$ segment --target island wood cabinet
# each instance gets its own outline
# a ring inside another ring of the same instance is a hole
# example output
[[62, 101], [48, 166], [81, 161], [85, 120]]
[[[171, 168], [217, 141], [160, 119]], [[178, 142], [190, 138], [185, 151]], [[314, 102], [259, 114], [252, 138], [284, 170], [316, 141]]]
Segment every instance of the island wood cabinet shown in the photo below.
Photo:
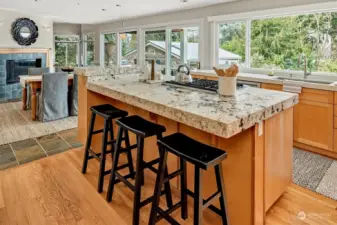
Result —
[[[334, 99], [334, 92], [330, 91], [302, 88], [302, 92], [299, 96], [299, 104], [294, 107], [294, 146], [304, 149], [333, 157], [337, 157], [333, 152], [337, 153], [337, 129], [333, 130], [337, 127], [337, 99]], [[260, 86], [266, 89], [282, 91], [283, 90], [282, 85], [276, 84], [267, 84], [265, 83]], [[336, 93], [335, 97], [337, 97]]]

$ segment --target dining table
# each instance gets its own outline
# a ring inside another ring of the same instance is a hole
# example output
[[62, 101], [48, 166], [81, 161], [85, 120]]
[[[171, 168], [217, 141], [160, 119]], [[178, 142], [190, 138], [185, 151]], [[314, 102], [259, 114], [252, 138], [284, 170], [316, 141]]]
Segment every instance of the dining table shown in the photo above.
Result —
[[[33, 75], [35, 76], [29, 75], [21, 75], [19, 76], [20, 80], [20, 83], [22, 87], [22, 110], [27, 110], [27, 88], [30, 88], [31, 98], [31, 102], [32, 120], [34, 121], [36, 120], [37, 102], [37, 92], [41, 89], [42, 85], [42, 75]], [[72, 86], [73, 84], [73, 79], [74, 75], [69, 73], [68, 78], [68, 86]]]

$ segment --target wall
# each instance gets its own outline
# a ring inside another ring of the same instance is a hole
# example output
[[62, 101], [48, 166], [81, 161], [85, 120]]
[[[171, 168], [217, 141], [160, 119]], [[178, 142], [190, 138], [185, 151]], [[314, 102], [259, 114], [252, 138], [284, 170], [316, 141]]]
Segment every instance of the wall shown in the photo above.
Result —
[[[17, 44], [12, 37], [11, 32], [11, 25], [17, 18], [26, 17], [33, 20], [39, 28], [39, 36], [36, 42], [28, 48], [44, 48], [53, 49], [53, 25], [51, 19], [33, 16], [27, 15], [22, 14], [18, 12], [2, 10], [0, 8], [0, 21], [4, 21], [4, 24], [0, 28], [1, 33], [0, 38], [0, 48], [27, 48]], [[51, 30], [47, 31], [42, 28], [45, 26], [49, 26]]]
[[[335, 1], [321, 0], [284, 0], [280, 1], [274, 0], [240, 0], [233, 2], [220, 4], [201, 8], [175, 12], [171, 13], [165, 13], [158, 15], [136, 18], [123, 21], [124, 23], [124, 27], [135, 27], [154, 24], [166, 23], [172, 21], [180, 21], [198, 19], [202, 19], [203, 33], [201, 34], [204, 42], [200, 44], [201, 50], [204, 53], [201, 57], [201, 66], [204, 68], [210, 68], [211, 66], [212, 49], [211, 44], [211, 26], [206, 17], [213, 16], [230, 14], [254, 11], [288, 7], [293, 6], [310, 4], [328, 2], [333, 2]], [[101, 32], [123, 28], [122, 21], [117, 21], [115, 22], [105, 23], [99, 24], [95, 26], [91, 25], [82, 25], [82, 31], [91, 32], [96, 32], [96, 37]], [[100, 49], [96, 48], [95, 58], [100, 57]], [[96, 38], [96, 46], [99, 46], [99, 38]]]
[[61, 23], [54, 23], [53, 26], [54, 27], [53, 31], [54, 35], [81, 35], [81, 29], [82, 29], [80, 24]]

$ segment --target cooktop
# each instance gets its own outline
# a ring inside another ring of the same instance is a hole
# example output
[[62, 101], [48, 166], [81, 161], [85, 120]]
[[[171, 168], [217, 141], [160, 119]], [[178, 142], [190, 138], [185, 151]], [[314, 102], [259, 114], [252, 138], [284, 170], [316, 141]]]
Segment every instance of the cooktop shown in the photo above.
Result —
[[[217, 92], [218, 88], [218, 81], [202, 79], [198, 79], [194, 78], [192, 83], [182, 83], [174, 81], [166, 81], [165, 84], [184, 87], [193, 88], [209, 91], [213, 92]], [[241, 84], [237, 84], [237, 88], [241, 88], [245, 85]]]

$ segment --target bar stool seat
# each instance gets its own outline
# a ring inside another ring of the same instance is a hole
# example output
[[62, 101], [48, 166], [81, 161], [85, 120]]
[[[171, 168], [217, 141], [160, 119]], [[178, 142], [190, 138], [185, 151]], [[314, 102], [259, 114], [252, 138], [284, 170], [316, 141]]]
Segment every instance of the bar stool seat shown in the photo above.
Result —
[[[154, 193], [149, 221], [149, 225], [153, 225], [163, 218], [167, 220], [170, 224], [179, 225], [179, 223], [169, 214], [181, 207], [181, 217], [186, 220], [188, 216], [187, 195], [194, 197], [194, 225], [202, 225], [202, 211], [207, 208], [208, 208], [217, 214], [222, 217], [223, 225], [228, 225], [228, 220], [223, 176], [222, 161], [227, 157], [227, 153], [223, 150], [212, 147], [199, 142], [181, 133], [175, 133], [157, 141], [160, 152], [160, 158]], [[168, 180], [175, 178], [175, 177], [180, 176], [180, 184], [181, 200], [172, 207], [164, 211], [164, 210], [159, 207], [159, 199], [162, 194], [161, 187]], [[211, 167], [214, 168], [217, 186], [217, 190], [208, 199], [203, 199], [203, 172]], [[165, 175], [168, 152], [170, 152], [180, 158], [180, 168], [167, 178]], [[191, 163], [194, 167], [194, 192], [193, 192], [187, 188], [187, 171], [186, 162]], [[211, 204], [212, 202], [218, 198], [220, 205], [220, 209]]]
[[160, 134], [166, 131], [166, 127], [153, 123], [142, 118], [140, 116], [134, 115], [135, 116], [131, 116], [123, 118], [122, 118], [116, 121], [117, 124], [134, 133], [137, 135], [144, 137], [144, 138]]
[[128, 112], [121, 110], [112, 106], [113, 105], [107, 104], [103, 104], [105, 105], [100, 105], [94, 106], [90, 108], [92, 112], [96, 113], [96, 114], [101, 116], [104, 118], [113, 118], [113, 119], [122, 117], [126, 117], [128, 114]]
[[203, 169], [207, 169], [208, 167], [213, 166], [224, 160], [227, 156], [226, 152], [205, 144], [199, 142], [180, 133], [176, 133], [169, 136], [165, 137], [157, 141], [162, 145], [169, 151], [178, 156], [198, 166]]

